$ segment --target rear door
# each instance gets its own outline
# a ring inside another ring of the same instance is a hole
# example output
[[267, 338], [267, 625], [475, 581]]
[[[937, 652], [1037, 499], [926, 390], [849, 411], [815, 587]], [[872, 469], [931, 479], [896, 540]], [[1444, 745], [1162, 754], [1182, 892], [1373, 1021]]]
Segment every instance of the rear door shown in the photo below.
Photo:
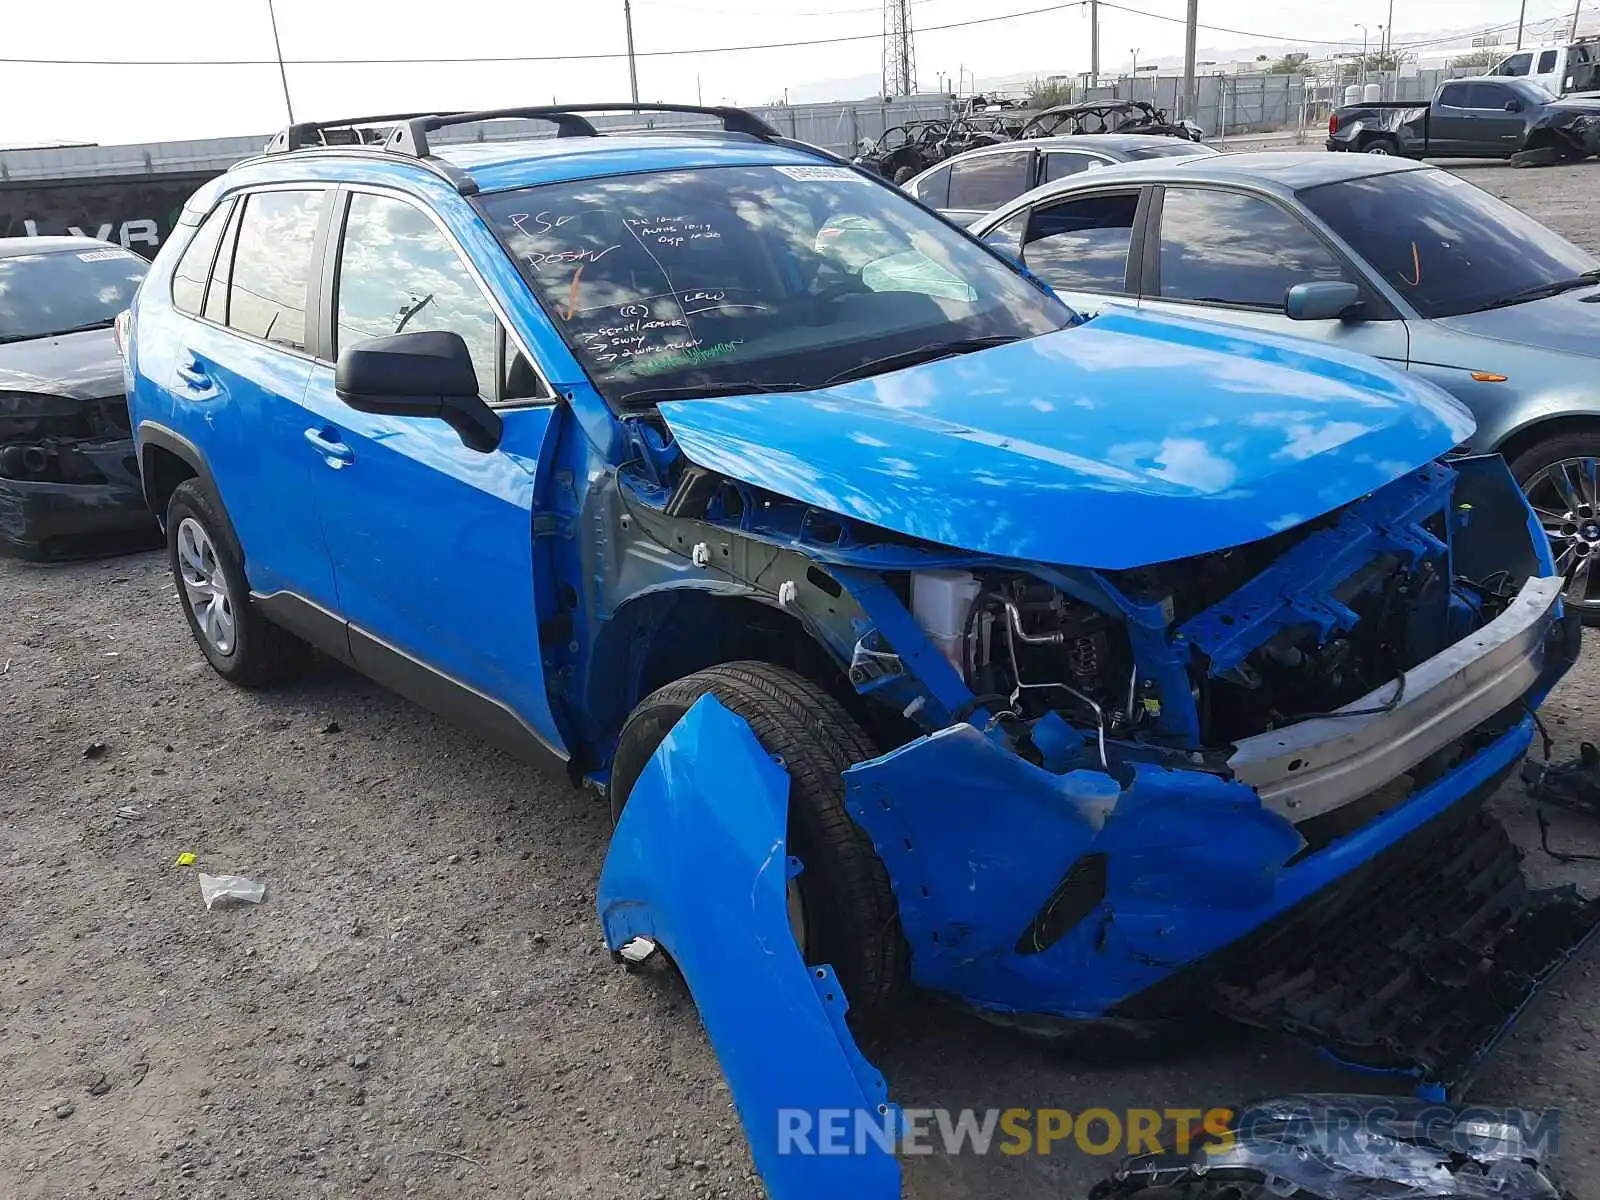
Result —
[[1009, 147], [1000, 150], [986, 151], [952, 161], [948, 199], [942, 208], [946, 216], [960, 224], [969, 224], [1027, 191], [1033, 186], [1036, 152], [1032, 147]]
[[1427, 149], [1430, 154], [1445, 155], [1463, 155], [1468, 153], [1475, 140], [1474, 115], [1469, 108], [1469, 85], [1465, 83], [1448, 83], [1442, 87], [1429, 111]]
[[[301, 459], [313, 472], [354, 661], [363, 671], [433, 709], [449, 712], [505, 747], [521, 750], [520, 733], [530, 730], [549, 747], [560, 748], [543, 681], [539, 613], [554, 611], [552, 572], [537, 552], [533, 510], [543, 461], [561, 421], [551, 390], [508, 330], [497, 305], [442, 220], [412, 197], [351, 187], [335, 202], [323, 274], [327, 316], [319, 331], [319, 359], [310, 369], [307, 416], [298, 432]], [[362, 413], [345, 405], [334, 389], [338, 351], [376, 336], [428, 330], [457, 332], [472, 354], [482, 396], [503, 416], [502, 442], [488, 454], [468, 448], [444, 421]]]
[[[189, 314], [178, 325], [179, 343], [172, 390], [180, 406], [203, 423], [180, 422], [180, 427], [192, 431], [212, 470], [221, 499], [241, 541], [250, 589], [257, 594], [294, 593], [329, 611], [338, 611], [338, 598], [312, 492], [305, 442], [305, 394], [312, 366], [306, 338], [315, 316], [310, 280], [327, 213], [329, 190], [317, 186], [297, 185], [252, 191], [238, 197], [218, 237], [207, 283], [199, 284], [208, 246], [200, 243], [181, 259], [173, 280], [174, 305]], [[210, 242], [213, 228], [208, 222], [195, 237]]]
[[[1140, 306], [1317, 341], [1381, 358], [1404, 370], [1410, 349], [1406, 326], [1352, 266], [1289, 208], [1266, 196], [1215, 187], [1167, 187], [1149, 208], [1150, 235], [1145, 240]], [[1354, 283], [1364, 291], [1363, 320], [1294, 321], [1285, 314], [1286, 292], [1297, 283], [1343, 281]]]

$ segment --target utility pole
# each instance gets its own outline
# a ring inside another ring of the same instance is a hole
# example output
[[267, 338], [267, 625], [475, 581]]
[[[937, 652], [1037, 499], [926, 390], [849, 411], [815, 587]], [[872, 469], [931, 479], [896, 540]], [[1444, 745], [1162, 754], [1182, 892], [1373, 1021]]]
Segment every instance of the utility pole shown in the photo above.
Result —
[[[1385, 31], [1383, 49], [1386, 57], [1388, 56], [1393, 44], [1393, 18], [1394, 0], [1389, 0], [1386, 25], [1383, 27]], [[1396, 64], [1396, 71], [1399, 65]]]
[[623, 0], [631, 94], [632, 101], [638, 104], [639, 96], [632, 22], [631, 21], [631, 0]]
[[1576, 41], [1578, 34], [1578, 29], [1582, 4], [1582, 0], [1578, 0], [1575, 4], [1572, 21], [1569, 34], [1569, 41]]
[[1188, 0], [1187, 6], [1184, 63], [1184, 103], [1181, 117], [1194, 120], [1196, 107], [1196, 64], [1198, 17], [1198, 0]]
[[279, 67], [281, 81], [289, 124], [294, 124], [294, 116], [287, 77], [275, 15], [273, 0], [266, 0], [273, 38], [277, 63]]
[[1519, 12], [1519, 16], [1516, 45], [1515, 49], [1520, 50], [1523, 44], [1524, 30], [1526, 10], [1526, 0], [1522, 0]]
[[1091, 29], [1091, 59], [1090, 66], [1091, 86], [1097, 86], [1100, 72], [1100, 53], [1098, 0], [1089, 0], [1089, 6]]

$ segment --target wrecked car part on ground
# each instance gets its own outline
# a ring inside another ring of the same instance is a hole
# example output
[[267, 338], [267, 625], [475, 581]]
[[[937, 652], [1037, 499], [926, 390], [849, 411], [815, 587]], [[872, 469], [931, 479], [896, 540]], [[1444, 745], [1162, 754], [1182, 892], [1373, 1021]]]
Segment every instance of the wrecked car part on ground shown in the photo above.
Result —
[[141, 490], [119, 357], [110, 324], [146, 273], [145, 261], [121, 248], [79, 238], [0, 238], [0, 549], [29, 558], [50, 559], [124, 548], [152, 541], [156, 531]]
[[1553, 1166], [1555, 1113], [1451, 1105], [1383, 1096], [1319, 1094], [1253, 1101], [1237, 1112], [1231, 1129], [1199, 1138], [1191, 1149], [1132, 1157], [1090, 1191], [1090, 1200], [1174, 1200], [1178, 1197], [1229, 1196], [1245, 1200], [1294, 1195], [1302, 1200], [1420, 1200], [1453, 1197], [1493, 1200], [1561, 1200], [1569, 1196]]
[[1073, 135], [1089, 135], [1109, 132], [1172, 136], [1199, 142], [1204, 132], [1189, 120], [1171, 121], [1165, 111], [1143, 101], [1112, 100], [1082, 102], [1045, 109], [1032, 117], [1021, 128], [1018, 138], [1034, 138]]

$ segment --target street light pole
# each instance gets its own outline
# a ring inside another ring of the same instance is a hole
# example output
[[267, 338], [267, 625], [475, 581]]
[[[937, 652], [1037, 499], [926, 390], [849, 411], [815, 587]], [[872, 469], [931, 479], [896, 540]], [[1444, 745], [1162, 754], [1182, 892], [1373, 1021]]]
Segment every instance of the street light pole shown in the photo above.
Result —
[[1363, 86], [1366, 80], [1367, 66], [1367, 56], [1369, 40], [1369, 34], [1368, 27], [1364, 24], [1356, 23], [1363, 31], [1363, 40], [1361, 57], [1359, 61], [1358, 82]]
[[275, 15], [273, 0], [266, 0], [266, 4], [270, 21], [276, 56], [289, 124], [294, 124], [294, 116], [287, 77]]
[[1517, 51], [1522, 48], [1523, 42], [1526, 8], [1526, 0], [1522, 0], [1519, 11], [1519, 16], [1516, 46]]
[[1188, 0], [1186, 18], [1184, 69], [1184, 108], [1181, 116], [1194, 121], [1196, 114], [1196, 78], [1195, 74], [1197, 43], [1198, 17], [1198, 0]]
[[639, 97], [632, 22], [631, 21], [631, 0], [623, 0], [631, 94], [632, 101], [638, 104]]

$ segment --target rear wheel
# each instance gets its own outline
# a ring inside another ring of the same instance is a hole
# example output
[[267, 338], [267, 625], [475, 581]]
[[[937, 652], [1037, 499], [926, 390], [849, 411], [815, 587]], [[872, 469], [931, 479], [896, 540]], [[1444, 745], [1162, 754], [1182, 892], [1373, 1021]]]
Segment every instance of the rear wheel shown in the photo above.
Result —
[[1600, 522], [1600, 431], [1554, 434], [1517, 455], [1510, 465], [1550, 540], [1557, 571], [1570, 579], [1564, 599], [1581, 613], [1586, 624], [1600, 625]]
[[789, 897], [790, 926], [808, 964], [832, 964], [850, 1001], [852, 1022], [861, 1025], [883, 1015], [904, 983], [906, 954], [895, 901], [886, 872], [869, 840], [845, 810], [842, 771], [877, 754], [876, 748], [840, 704], [821, 687], [790, 670], [760, 662], [747, 661], [714, 666], [671, 683], [644, 699], [625, 722], [611, 767], [609, 791], [613, 820], [618, 819], [643, 769], [668, 732], [698, 699], [709, 693], [748, 724], [762, 746], [782, 763], [790, 779], [788, 849], [805, 867], [791, 886]]
[[1381, 156], [1391, 156], [1398, 155], [1399, 149], [1397, 140], [1389, 135], [1381, 135], [1373, 137], [1363, 144], [1362, 153]]
[[195, 640], [211, 665], [223, 678], [246, 687], [264, 687], [294, 678], [310, 660], [309, 646], [265, 619], [251, 603], [243, 570], [216, 499], [199, 479], [188, 479], [175, 489], [167, 506], [167, 539], [170, 565], [184, 613]]

